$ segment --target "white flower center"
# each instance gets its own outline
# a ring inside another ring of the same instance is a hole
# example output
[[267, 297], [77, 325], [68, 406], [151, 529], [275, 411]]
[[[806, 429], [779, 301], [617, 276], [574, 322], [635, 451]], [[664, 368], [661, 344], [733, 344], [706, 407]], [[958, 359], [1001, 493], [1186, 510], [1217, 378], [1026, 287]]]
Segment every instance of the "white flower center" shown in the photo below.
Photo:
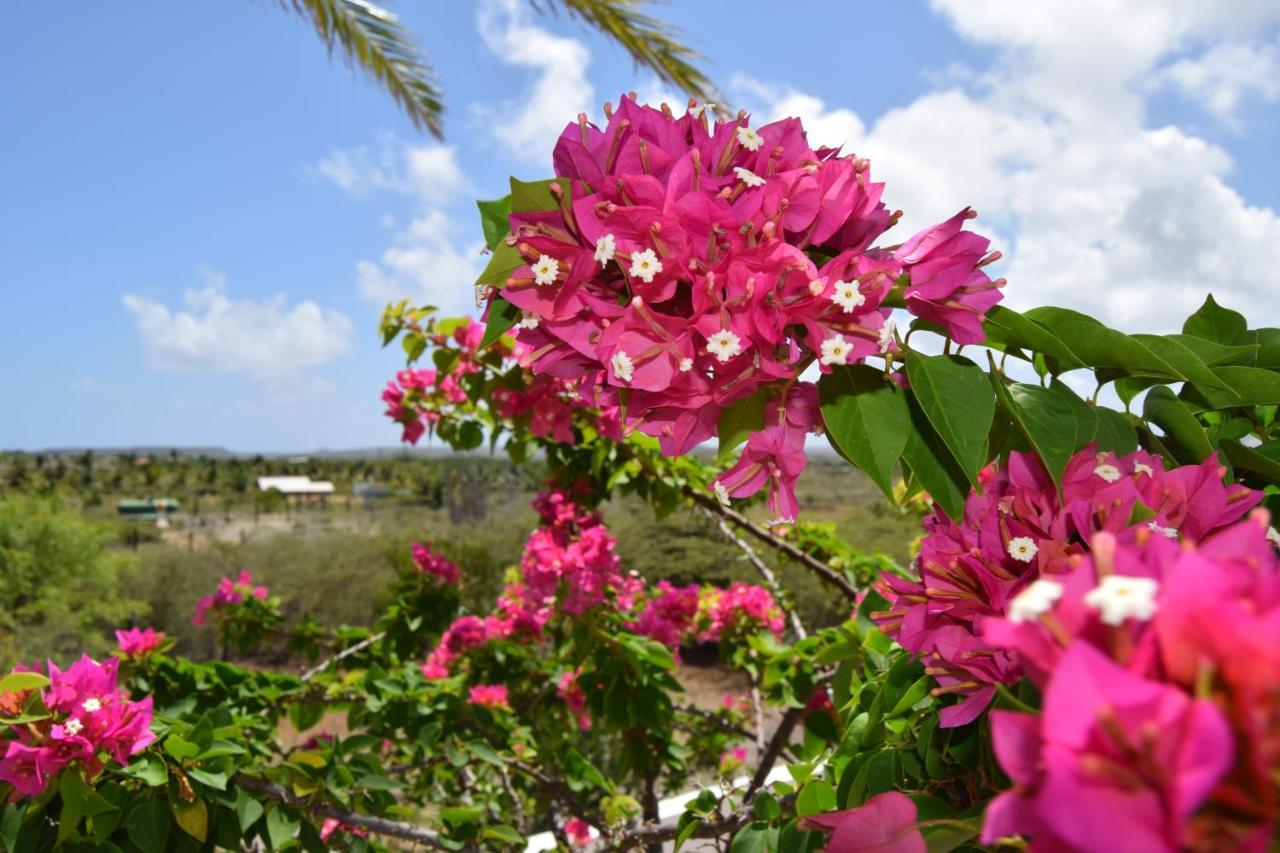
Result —
[[1038, 552], [1038, 546], [1032, 538], [1023, 536], [1011, 539], [1007, 546], [1007, 550], [1010, 556], [1014, 559], [1025, 563], [1029, 563], [1034, 559]]
[[723, 506], [728, 507], [730, 504], [730, 497], [728, 491], [720, 481], [716, 480], [713, 484], [713, 489], [718, 500]]
[[559, 270], [559, 262], [555, 259], [543, 254], [532, 268], [535, 278], [535, 284], [540, 286], [553, 284], [558, 276]]
[[743, 167], [734, 167], [734, 172], [741, 181], [749, 187], [758, 187], [762, 186], [766, 183], [765, 179], [757, 175], [753, 172]]
[[896, 324], [892, 321], [886, 321], [880, 330], [878, 338], [878, 345], [880, 353], [887, 353], [896, 346]]
[[1084, 595], [1084, 603], [1091, 608], [1099, 611], [1101, 621], [1108, 625], [1119, 626], [1130, 618], [1140, 621], [1147, 621], [1156, 613], [1156, 596], [1159, 590], [1159, 583], [1155, 579], [1112, 575], [1107, 575], [1099, 585]]
[[634, 363], [630, 356], [619, 349], [613, 356], [611, 360], [611, 364], [615, 377], [622, 382], [630, 382], [633, 376], [634, 370]]
[[819, 280], [811, 280], [808, 285], [809, 292], [815, 297], [821, 295], [825, 288], [825, 284]]
[[1095, 466], [1094, 473], [1109, 483], [1113, 483], [1119, 480], [1123, 476], [1121, 471], [1115, 466], [1108, 463], [1105, 463]]
[[863, 305], [866, 301], [865, 297], [861, 292], [856, 282], [850, 282], [836, 281], [834, 291], [831, 297], [831, 301], [842, 308], [844, 312], [850, 312]]
[[1064, 588], [1060, 583], [1046, 579], [1038, 579], [1016, 595], [1009, 605], [1008, 617], [1011, 622], [1020, 623], [1037, 619], [1046, 612], [1050, 611], [1063, 594]]
[[520, 320], [518, 326], [525, 329], [533, 329], [538, 327], [539, 323], [539, 319], [538, 315], [532, 312], [522, 311]]
[[1154, 475], [1154, 470], [1149, 466], [1144, 463], [1138, 462], [1134, 464], [1134, 471], [1135, 475], [1140, 474], [1145, 474], [1149, 476]]
[[632, 253], [629, 274], [633, 277], [641, 279], [644, 283], [651, 283], [656, 275], [662, 271], [663, 266], [653, 249], [647, 249], [633, 254]]
[[689, 372], [693, 366], [693, 359], [686, 357], [681, 360], [679, 364], [679, 370], [682, 372]]
[[614, 260], [616, 253], [616, 241], [614, 235], [607, 233], [598, 239], [595, 246], [594, 259], [604, 266], [610, 261]]
[[739, 127], [736, 131], [736, 136], [738, 141], [746, 150], [754, 152], [760, 148], [763, 143], [763, 138], [753, 129], [746, 127]]
[[722, 363], [727, 362], [742, 352], [741, 340], [738, 335], [727, 329], [715, 333], [708, 337], [707, 344], [707, 352], [715, 357]]
[[64, 723], [64, 729], [68, 735], [78, 735], [83, 729], [83, 725], [81, 721], [72, 717]]
[[99, 699], [90, 697], [92, 698], [85, 699], [81, 706], [84, 711], [88, 713], [93, 713], [99, 711], [101, 708], [101, 703]]
[[849, 355], [851, 348], [843, 336], [837, 336], [824, 340], [821, 346], [821, 361], [822, 365], [845, 364]]

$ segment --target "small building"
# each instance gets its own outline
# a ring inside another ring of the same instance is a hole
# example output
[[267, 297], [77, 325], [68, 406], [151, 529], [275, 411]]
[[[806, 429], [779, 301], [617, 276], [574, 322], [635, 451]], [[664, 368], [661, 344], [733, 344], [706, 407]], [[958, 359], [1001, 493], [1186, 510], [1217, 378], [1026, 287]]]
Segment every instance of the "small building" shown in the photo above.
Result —
[[129, 499], [118, 501], [117, 506], [117, 513], [124, 517], [141, 521], [151, 521], [162, 527], [168, 526], [167, 516], [180, 510], [180, 505], [177, 500], [168, 498], [154, 499], [148, 499]]
[[286, 496], [298, 495], [305, 496], [321, 496], [333, 494], [335, 490], [334, 484], [330, 481], [313, 481], [307, 476], [263, 476], [257, 478], [258, 489], [262, 492], [275, 490]]

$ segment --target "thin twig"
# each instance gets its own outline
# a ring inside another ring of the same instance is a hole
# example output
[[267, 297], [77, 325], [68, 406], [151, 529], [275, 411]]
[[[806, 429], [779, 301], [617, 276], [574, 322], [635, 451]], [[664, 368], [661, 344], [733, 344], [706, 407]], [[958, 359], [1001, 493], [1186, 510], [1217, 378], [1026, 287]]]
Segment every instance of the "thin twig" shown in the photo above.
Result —
[[367, 638], [345, 649], [314, 667], [306, 671], [301, 675], [300, 680], [305, 683], [325, 670], [331, 665], [359, 652], [386, 637], [386, 632], [382, 631], [374, 634]]
[[806, 711], [806, 707], [793, 707], [786, 712], [760, 758], [755, 772], [744, 794], [744, 800], [749, 802], [757, 790], [763, 786], [778, 758], [789, 741], [794, 728]]
[[690, 499], [714, 513], [727, 519], [759, 541], [785, 554], [819, 576], [823, 580], [838, 588], [849, 601], [856, 601], [860, 591], [840, 573], [825, 563], [804, 552], [791, 543], [777, 537], [760, 527], [732, 508], [723, 506], [718, 500], [690, 486], [685, 493]]
[[451, 849], [442, 844], [437, 833], [405, 822], [395, 821], [347, 811], [325, 803], [313, 803], [297, 796], [281, 785], [241, 773], [235, 773], [231, 780], [240, 788], [257, 793], [265, 797], [308, 812], [318, 817], [336, 819], [347, 825], [361, 827], [378, 834], [421, 843], [436, 849]]
[[747, 559], [762, 577], [778, 604], [786, 612], [797, 639], [804, 640], [807, 636], [807, 632], [796, 610], [792, 605], [775, 573], [757, 554], [751, 544], [736, 533], [729, 525], [724, 517], [718, 516], [710, 510], [704, 507], [703, 512], [716, 523], [721, 533], [742, 550]]

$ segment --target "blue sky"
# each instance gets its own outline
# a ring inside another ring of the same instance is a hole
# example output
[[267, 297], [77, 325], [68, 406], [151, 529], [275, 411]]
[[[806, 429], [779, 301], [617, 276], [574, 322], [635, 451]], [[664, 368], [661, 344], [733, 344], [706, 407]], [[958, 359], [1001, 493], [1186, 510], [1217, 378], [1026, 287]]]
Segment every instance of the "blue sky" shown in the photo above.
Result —
[[[69, 445], [221, 445], [243, 451], [391, 445], [397, 434], [380, 415], [379, 386], [399, 365], [395, 350], [380, 350], [375, 327], [382, 302], [401, 295], [464, 311], [481, 261], [472, 199], [502, 195], [507, 176], [544, 177], [556, 128], [625, 89], [674, 98], [618, 50], [565, 17], [541, 17], [516, 0], [393, 5], [422, 40], [445, 86], [449, 111], [444, 146], [415, 131], [380, 89], [329, 58], [307, 25], [267, 1], [138, 2], [123, 4], [20, 4], [5, 11], [11, 39], [0, 57], [0, 255], [1, 448]], [[677, 0], [657, 10], [686, 31], [731, 102], [765, 119], [799, 113], [817, 141], [848, 143], [888, 182], [887, 201], [906, 210], [902, 237], [971, 203], [1002, 251], [1010, 305], [1066, 304], [1131, 330], [1169, 330], [1211, 290], [1260, 321], [1280, 323], [1276, 269], [1280, 267], [1280, 117], [1280, 2], [1181, 2], [1119, 3], [1106, 0], [950, 0], [832, 4], [842, 12], [779, 14], [776, 3]]]

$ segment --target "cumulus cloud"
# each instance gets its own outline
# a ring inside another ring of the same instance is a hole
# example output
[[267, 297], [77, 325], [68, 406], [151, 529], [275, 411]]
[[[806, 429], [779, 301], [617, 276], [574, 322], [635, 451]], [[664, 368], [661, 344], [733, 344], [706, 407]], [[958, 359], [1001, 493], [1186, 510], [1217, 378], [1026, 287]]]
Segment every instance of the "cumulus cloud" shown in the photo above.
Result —
[[1280, 98], [1280, 45], [1275, 42], [1258, 44], [1231, 42], [1216, 45], [1198, 56], [1180, 58], [1158, 71], [1157, 80], [1172, 86], [1232, 128], [1238, 126], [1237, 111], [1242, 102], [1252, 96], [1268, 102]]
[[575, 39], [556, 35], [532, 23], [527, 4], [521, 0], [483, 0], [478, 11], [478, 26], [482, 40], [500, 61], [532, 70], [537, 75], [531, 86], [517, 97], [505, 99], [501, 105], [477, 104], [473, 108], [481, 120], [518, 160], [545, 163], [556, 139], [573, 116], [591, 110], [595, 92], [585, 73], [592, 56], [586, 45]]
[[[1177, 126], [1150, 127], [1146, 111], [1153, 84], [1189, 51], [1213, 65], [1215, 47], [1275, 24], [1280, 15], [1274, 3], [1217, 4], [1196, 2], [1133, 3], [1120, 15], [1105, 0], [1023, 3], [1010, 0], [935, 0], [933, 6], [947, 17], [960, 35], [992, 49], [992, 64], [969, 75], [951, 75], [949, 83], [867, 124], [850, 110], [784, 86], [739, 79], [737, 90], [769, 116], [801, 114], [815, 143], [850, 142], [846, 149], [871, 158], [873, 176], [888, 183], [885, 201], [906, 211], [898, 240], [970, 203], [981, 214], [977, 224], [1008, 257], [998, 270], [1011, 281], [1006, 293], [1014, 308], [1048, 303], [1070, 306], [1128, 330], [1166, 330], [1177, 327], [1210, 290], [1265, 322], [1280, 322], [1280, 308], [1270, 299], [1272, 272], [1280, 263], [1280, 218], [1273, 209], [1250, 205], [1229, 182], [1233, 163], [1227, 151]], [[1203, 86], [1228, 85], [1206, 73]], [[1239, 94], [1221, 97], [1234, 110]]]
[[433, 304], [450, 313], [474, 310], [472, 283], [483, 268], [482, 243], [468, 227], [474, 219], [449, 216], [449, 204], [467, 194], [469, 187], [452, 147], [434, 144], [411, 145], [393, 136], [383, 136], [377, 145], [334, 151], [312, 166], [312, 171], [357, 198], [383, 193], [408, 197], [414, 206], [408, 225], [395, 229], [393, 218], [383, 219], [394, 229], [389, 243], [377, 260], [363, 259], [356, 263], [356, 283], [361, 296], [378, 305], [407, 298], [417, 302]]
[[328, 363], [349, 351], [352, 326], [348, 319], [338, 311], [324, 309], [309, 300], [290, 305], [283, 294], [259, 301], [231, 299], [224, 276], [208, 269], [202, 273], [203, 286], [185, 291], [181, 307], [171, 308], [149, 297], [126, 293], [122, 305], [132, 315], [146, 351], [149, 364], [155, 369], [171, 371], [210, 371], [248, 374], [262, 380], [277, 380], [295, 377], [303, 370]]

